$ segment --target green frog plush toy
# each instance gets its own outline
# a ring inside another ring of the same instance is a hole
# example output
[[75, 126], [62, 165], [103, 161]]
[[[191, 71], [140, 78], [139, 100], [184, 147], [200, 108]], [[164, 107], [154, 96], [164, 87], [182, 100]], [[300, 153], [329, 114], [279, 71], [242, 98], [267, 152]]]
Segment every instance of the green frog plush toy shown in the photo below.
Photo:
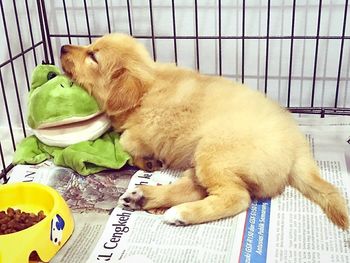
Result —
[[29, 95], [29, 101], [28, 106], [29, 110], [28, 119], [28, 124], [33, 130], [33, 132], [40, 141], [48, 145], [53, 146], [66, 147], [72, 144], [88, 140], [93, 140], [98, 138], [110, 128], [110, 123], [107, 117], [101, 112], [95, 99], [91, 96], [81, 87], [62, 74], [56, 66], [50, 65], [39, 65], [34, 70], [32, 76], [31, 89]]
[[36, 67], [32, 73], [31, 88], [29, 93], [28, 108], [28, 124], [32, 129], [34, 135], [24, 139], [17, 147], [13, 160], [13, 164], [36, 164], [52, 157], [55, 164], [62, 166], [69, 167], [83, 175], [94, 173], [107, 169], [119, 169], [130, 159], [130, 155], [123, 151], [119, 143], [119, 135], [113, 132], [107, 132], [111, 126], [108, 118], [100, 109], [95, 99], [91, 96], [81, 87], [72, 81], [66, 76], [61, 74], [59, 68], [53, 65], [49, 65], [44, 64]]

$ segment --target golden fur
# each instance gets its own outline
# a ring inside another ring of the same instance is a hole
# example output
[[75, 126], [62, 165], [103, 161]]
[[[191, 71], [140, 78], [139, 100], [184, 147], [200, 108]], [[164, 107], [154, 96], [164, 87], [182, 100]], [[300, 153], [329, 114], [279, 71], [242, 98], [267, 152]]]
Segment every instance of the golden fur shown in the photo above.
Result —
[[121, 144], [133, 157], [136, 165], [144, 169], [153, 170], [162, 167], [183, 170], [185, 175], [174, 184], [166, 186], [141, 186], [123, 195], [121, 201], [123, 205], [136, 209], [151, 209], [163, 207], [172, 207], [164, 214], [164, 221], [173, 224], [196, 224], [235, 215], [247, 209], [253, 198], [273, 197], [283, 192], [285, 186], [291, 185], [320, 206], [332, 222], [344, 229], [349, 227], [348, 211], [345, 201], [336, 188], [321, 178], [317, 167], [311, 155], [308, 144], [290, 114], [283, 108], [260, 93], [221, 77], [204, 76], [194, 71], [177, 67], [171, 64], [154, 63], [145, 48], [131, 37], [120, 34], [111, 34], [98, 39], [89, 46], [63, 46], [61, 50], [61, 60], [64, 71], [71, 77], [86, 88], [97, 100], [110, 117], [116, 130], [121, 133]]

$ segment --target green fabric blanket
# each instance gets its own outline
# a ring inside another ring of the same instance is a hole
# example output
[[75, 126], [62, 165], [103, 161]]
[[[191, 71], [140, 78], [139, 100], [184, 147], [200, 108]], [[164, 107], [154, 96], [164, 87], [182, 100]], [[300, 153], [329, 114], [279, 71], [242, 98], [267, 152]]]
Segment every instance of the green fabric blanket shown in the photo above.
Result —
[[71, 168], [82, 175], [87, 175], [99, 172], [108, 169], [118, 169], [125, 165], [130, 158], [130, 157], [122, 148], [119, 142], [119, 135], [114, 132], [109, 132], [94, 141], [86, 141], [74, 144], [64, 148], [46, 145], [41, 142], [34, 136], [27, 137], [18, 145], [13, 160], [13, 164], [37, 164], [53, 157], [54, 163], [57, 165]]

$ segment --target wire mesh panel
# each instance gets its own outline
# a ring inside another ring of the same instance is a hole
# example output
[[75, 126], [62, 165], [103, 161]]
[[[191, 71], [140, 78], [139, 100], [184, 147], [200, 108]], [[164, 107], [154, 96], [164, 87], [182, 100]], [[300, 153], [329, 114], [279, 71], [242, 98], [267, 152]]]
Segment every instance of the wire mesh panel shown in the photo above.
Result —
[[219, 75], [248, 84], [251, 88], [259, 90], [295, 112], [350, 115], [350, 38], [349, 5], [348, 0], [307, 0], [303, 1], [289, 0], [166, 0], [145, 0], [137, 1], [127, 0], [81, 1], [65, 0], [57, 1], [31, 0], [19, 1], [1, 1], [0, 41], [4, 44], [0, 58], [0, 74], [1, 94], [3, 102], [1, 110], [1, 141], [0, 148], [2, 169], [8, 166], [16, 143], [30, 132], [26, 125], [26, 98], [30, 83], [30, 74], [35, 65], [45, 60], [59, 65], [59, 50], [62, 44], [88, 44], [98, 37], [111, 32], [120, 32], [132, 35], [145, 45], [154, 59], [159, 62], [172, 62], [184, 67], [192, 68], [204, 74]]
[[174, 1], [89, 1], [53, 1], [47, 4], [50, 31], [49, 35], [52, 41], [52, 61], [58, 62], [57, 55], [60, 46], [65, 43], [88, 44], [97, 37], [109, 32], [122, 32], [133, 35], [145, 44], [155, 60], [163, 62], [174, 62], [181, 66], [191, 67], [205, 74], [220, 75], [244, 82], [253, 88], [259, 89], [288, 107], [319, 107], [349, 107], [348, 97], [350, 34], [348, 14], [348, 1], [295, 1], [273, 1], [269, 0], [251, 1], [196, 1]]
[[48, 60], [47, 53], [46, 42], [43, 36], [44, 31], [41, 26], [42, 20], [41, 9], [37, 2], [28, 0], [22, 1], [14, 1], [0, 1], [0, 42], [2, 46], [0, 53], [0, 95], [1, 99], [0, 108], [0, 152], [1, 168], [2, 172], [0, 178], [11, 168], [10, 164], [12, 155], [16, 148], [16, 144], [24, 137], [28, 135], [28, 129], [25, 118], [27, 107], [26, 99], [30, 86], [30, 75], [32, 68], [43, 60]]

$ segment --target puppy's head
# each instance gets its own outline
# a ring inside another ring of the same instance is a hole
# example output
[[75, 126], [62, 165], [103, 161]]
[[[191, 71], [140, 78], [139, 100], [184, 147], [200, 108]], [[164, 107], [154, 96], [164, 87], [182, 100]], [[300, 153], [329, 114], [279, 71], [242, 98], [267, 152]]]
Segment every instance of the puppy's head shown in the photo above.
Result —
[[144, 47], [131, 37], [123, 34], [110, 34], [98, 39], [90, 45], [84, 46], [65, 45], [61, 47], [61, 61], [62, 67], [66, 74], [81, 85], [91, 94], [96, 98], [102, 108], [103, 108], [110, 114], [126, 111], [134, 107], [139, 103], [149, 84], [153, 79], [153, 61]]

